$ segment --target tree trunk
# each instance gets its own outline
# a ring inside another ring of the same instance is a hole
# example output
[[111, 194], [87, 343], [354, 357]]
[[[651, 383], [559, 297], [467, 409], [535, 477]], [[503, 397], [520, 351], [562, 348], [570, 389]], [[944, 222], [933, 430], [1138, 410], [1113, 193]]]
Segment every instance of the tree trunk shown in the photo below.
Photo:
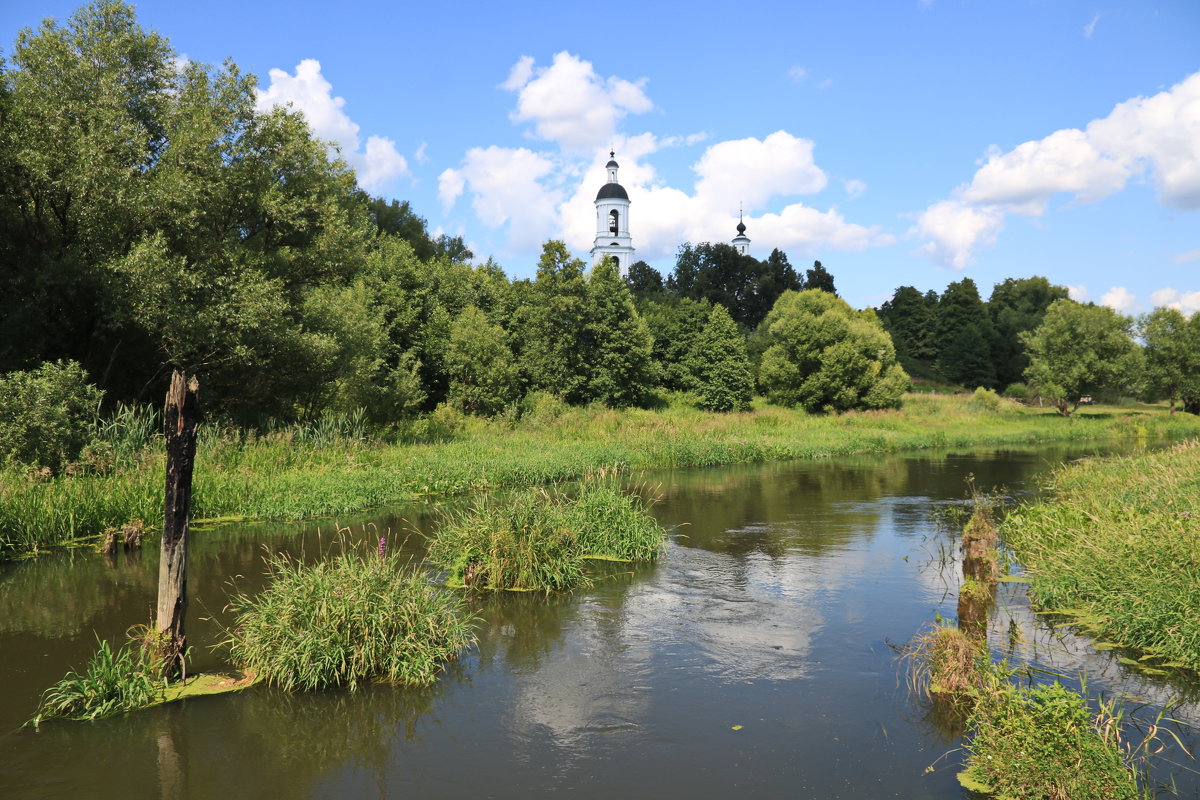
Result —
[[174, 371], [167, 395], [164, 413], [164, 431], [167, 455], [163, 529], [160, 562], [156, 628], [159, 636], [159, 648], [164, 678], [186, 677], [186, 641], [184, 627], [187, 603], [187, 546], [193, 466], [196, 449], [196, 426], [199, 413], [198, 394], [199, 384], [194, 376], [185, 386], [184, 374]]

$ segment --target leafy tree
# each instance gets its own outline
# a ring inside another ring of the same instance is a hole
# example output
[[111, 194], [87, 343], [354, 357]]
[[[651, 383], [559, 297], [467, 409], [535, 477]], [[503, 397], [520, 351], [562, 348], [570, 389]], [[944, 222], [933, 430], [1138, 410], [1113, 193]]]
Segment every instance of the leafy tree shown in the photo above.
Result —
[[653, 342], [652, 354], [663, 388], [674, 391], [692, 391], [695, 387], [695, 380], [689, 359], [695, 341], [705, 326], [712, 306], [706, 301], [695, 301], [687, 298], [677, 299], [668, 298], [660, 302], [644, 300], [638, 304], [639, 313], [645, 321]]
[[1147, 392], [1154, 399], [1165, 397], [1170, 401], [1170, 413], [1174, 413], [1177, 403], [1182, 403], [1186, 411], [1200, 415], [1200, 314], [1192, 314], [1190, 319], [1177, 310], [1169, 308], [1157, 308], [1139, 321], [1139, 332], [1145, 344], [1144, 348]]
[[785, 255], [777, 249], [766, 262], [760, 262], [725, 243], [702, 243], [695, 246], [684, 244], [677, 254], [675, 271], [667, 278], [667, 289], [677, 296], [723, 304], [738, 324], [749, 330], [757, 327], [783, 291], [799, 288], [799, 282]]
[[665, 288], [664, 279], [660, 273], [648, 265], [645, 261], [639, 260], [630, 265], [625, 280], [635, 301], [647, 298], [659, 298], [663, 295]]
[[833, 276], [825, 269], [819, 260], [816, 260], [811, 269], [806, 270], [806, 276], [802, 288], [805, 289], [815, 289], [827, 292], [836, 296], [837, 294], [835, 287]]
[[941, 296], [937, 307], [936, 324], [938, 346], [937, 367], [950, 381], [969, 387], [994, 388], [996, 381], [995, 371], [991, 358], [994, 332], [984, 304], [972, 279], [965, 278], [960, 281], [949, 284]]
[[1051, 284], [1045, 277], [1035, 276], [1025, 279], [1008, 279], [995, 285], [987, 304], [995, 333], [992, 358], [995, 369], [997, 386], [1005, 386], [1020, 381], [1029, 361], [1019, 334], [1035, 329], [1041, 322], [1049, 305], [1056, 300], [1069, 298], [1066, 287]]
[[753, 391], [753, 385], [744, 337], [725, 308], [719, 304], [714, 306], [702, 331], [695, 341], [689, 358], [691, 371], [695, 378], [700, 399], [698, 405], [703, 409], [722, 412], [750, 410]]
[[831, 412], [862, 408], [895, 408], [909, 384], [908, 376], [897, 362], [892, 342], [872, 310], [856, 311], [839, 298], [820, 289], [784, 293], [764, 321], [768, 346], [762, 357], [760, 382], [773, 402], [789, 406], [798, 405], [810, 412], [822, 411]]
[[92, 422], [103, 393], [90, 383], [86, 374], [78, 363], [61, 361], [53, 363], [47, 362], [33, 370], [11, 372], [0, 376], [0, 466], [12, 462], [59, 471], [66, 463], [75, 459], [92, 438]]
[[583, 261], [572, 257], [562, 241], [552, 240], [544, 244], [534, 282], [526, 289], [518, 291], [525, 295], [523, 303], [515, 313], [517, 356], [530, 389], [551, 391], [571, 403], [581, 403], [590, 399], [585, 354], [587, 347], [585, 326], [587, 322], [588, 290]]
[[615, 261], [607, 258], [593, 268], [587, 284], [586, 322], [584, 327], [582, 367], [586, 370], [587, 400], [597, 400], [614, 407], [645, 405], [657, 382], [657, 373], [652, 357], [653, 342], [645, 323], [638, 314], [628, 288], [620, 275]]
[[901, 286], [896, 289], [891, 300], [884, 302], [878, 311], [882, 324], [892, 337], [898, 358], [908, 368], [908, 362], [917, 362], [932, 367], [937, 355], [935, 323], [938, 298], [936, 293], [923, 294], [912, 286]]
[[489, 416], [497, 414], [516, 399], [519, 374], [502, 328], [489, 322], [485, 314], [475, 306], [468, 306], [453, 322], [447, 356], [447, 367], [450, 375], [449, 402], [464, 412]]
[[1050, 305], [1041, 324], [1034, 331], [1020, 334], [1028, 350], [1031, 365], [1025, 371], [1026, 380], [1036, 386], [1042, 396], [1053, 401], [1062, 416], [1067, 417], [1078, 407], [1079, 397], [1129, 388], [1138, 373], [1140, 351], [1131, 339], [1131, 321], [1106, 306], [1084, 305], [1067, 299], [1059, 299]]

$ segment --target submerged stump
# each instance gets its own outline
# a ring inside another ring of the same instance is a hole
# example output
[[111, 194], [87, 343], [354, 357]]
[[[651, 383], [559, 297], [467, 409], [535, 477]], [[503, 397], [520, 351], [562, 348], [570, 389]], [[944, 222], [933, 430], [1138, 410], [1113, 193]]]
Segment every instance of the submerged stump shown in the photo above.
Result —
[[183, 373], [174, 371], [166, 399], [164, 414], [164, 433], [166, 440], [166, 481], [164, 501], [164, 520], [160, 558], [156, 629], [159, 641], [157, 646], [164, 678], [186, 677], [185, 655], [186, 651], [185, 620], [187, 605], [187, 545], [193, 468], [196, 450], [196, 427], [199, 415], [198, 382], [194, 376], [187, 383]]

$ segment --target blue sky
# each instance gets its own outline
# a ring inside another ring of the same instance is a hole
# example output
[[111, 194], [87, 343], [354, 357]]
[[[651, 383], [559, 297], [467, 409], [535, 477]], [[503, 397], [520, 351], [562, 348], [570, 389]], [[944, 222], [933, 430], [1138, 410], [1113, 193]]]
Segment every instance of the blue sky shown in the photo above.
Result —
[[[819, 258], [854, 305], [879, 305], [900, 284], [941, 291], [951, 281], [971, 276], [986, 299], [996, 281], [1037, 274], [1071, 287], [1074, 295], [1136, 314], [1162, 304], [1200, 311], [1200, 2], [1116, 2], [929, 0], [859, 3], [404, 3], [208, 2], [144, 2], [137, 5], [140, 22], [168, 36], [181, 57], [212, 64], [229, 58], [259, 77], [263, 103], [291, 102], [305, 112], [321, 137], [337, 141], [367, 190], [410, 202], [434, 230], [464, 236], [480, 258], [491, 255], [514, 277], [532, 276], [542, 240], [560, 237], [584, 257], [594, 236], [592, 203], [612, 145], [632, 201], [630, 228], [639, 256], [667, 273], [679, 243], [732, 239], [740, 202], [756, 257], [779, 246], [801, 270]], [[77, 3], [28, 0], [0, 5], [0, 39], [7, 54], [18, 30], [49, 16], [65, 21]]]

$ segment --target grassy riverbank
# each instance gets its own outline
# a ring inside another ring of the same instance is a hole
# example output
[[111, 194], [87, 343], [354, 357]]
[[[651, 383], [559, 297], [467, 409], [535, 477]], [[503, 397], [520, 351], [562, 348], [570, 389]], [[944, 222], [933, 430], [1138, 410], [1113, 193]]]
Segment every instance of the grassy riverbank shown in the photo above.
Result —
[[1002, 534], [1032, 577], [1031, 593], [1038, 607], [1077, 618], [1082, 626], [1111, 646], [1117, 645], [1143, 651], [1141, 666], [1175, 666], [1200, 671], [1200, 526], [1200, 439], [1165, 450], [1125, 457], [1089, 460], [1062, 467], [1052, 477], [1053, 500], [1016, 509], [1005, 521]]
[[[1200, 435], [1200, 417], [1180, 413], [1171, 418], [1161, 406], [1092, 407], [1064, 420], [1051, 409], [1028, 409], [991, 397], [907, 395], [902, 410], [818, 416], [758, 403], [753, 411], [740, 414], [707, 414], [679, 401], [659, 410], [612, 410], [601, 407], [568, 408], [550, 405], [515, 421], [466, 418], [449, 427], [438, 442], [388, 443], [366, 439], [305, 436], [303, 431], [284, 431], [264, 436], [222, 434], [203, 428], [195, 475], [194, 516], [198, 518], [288, 519], [344, 514], [424, 496], [463, 493], [499, 486], [529, 486], [577, 478], [603, 468], [631, 469], [706, 466], [933, 448], [1014, 444], [1137, 436]], [[70, 542], [99, 536], [105, 529], [139, 519], [152, 524], [162, 516], [163, 466], [161, 453], [152, 448], [129, 466], [108, 474], [78, 474], [46, 478], [12, 470], [0, 472], [0, 558], [12, 558]]]

